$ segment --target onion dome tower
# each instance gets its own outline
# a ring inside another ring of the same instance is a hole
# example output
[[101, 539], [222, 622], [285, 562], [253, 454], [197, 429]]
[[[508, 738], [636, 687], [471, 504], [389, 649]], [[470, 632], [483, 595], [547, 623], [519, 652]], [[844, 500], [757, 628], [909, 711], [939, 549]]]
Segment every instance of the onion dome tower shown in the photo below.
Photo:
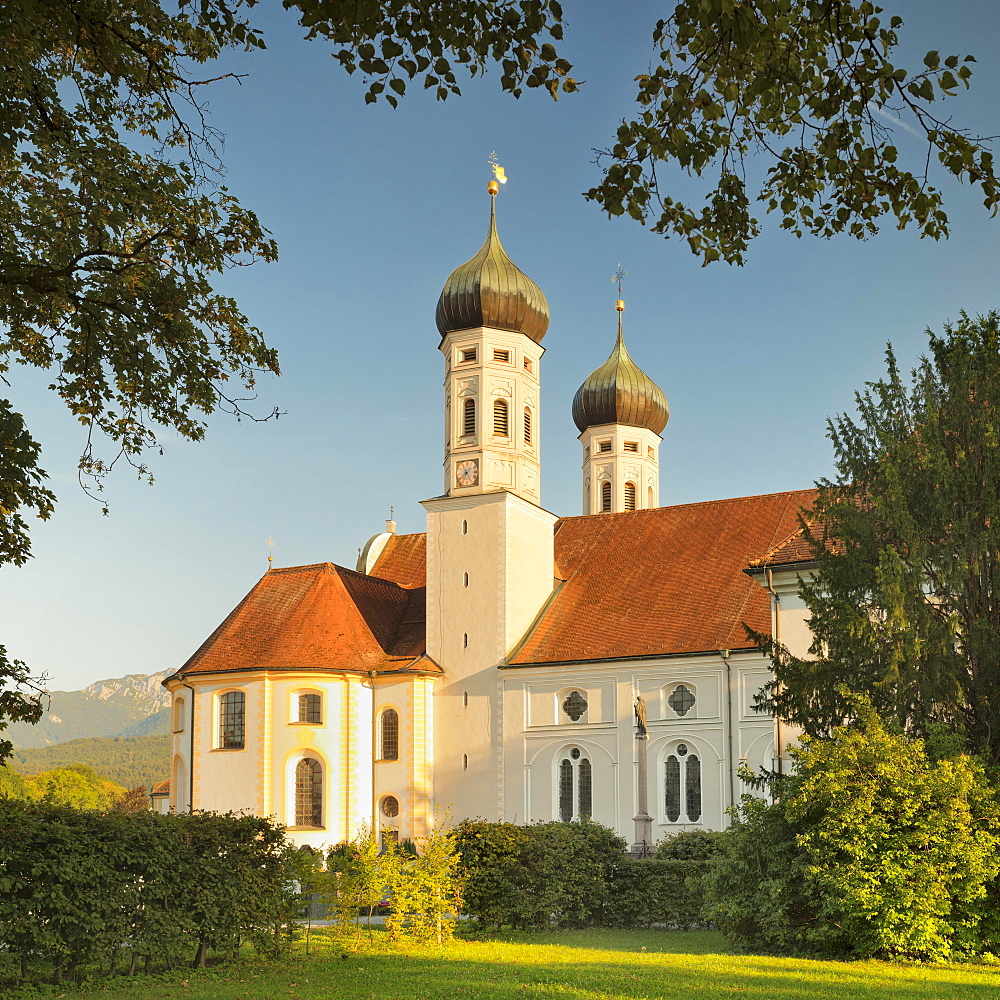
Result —
[[493, 178], [488, 185], [491, 202], [488, 232], [479, 252], [449, 275], [435, 311], [444, 359], [445, 417], [444, 495], [421, 501], [426, 513], [426, 653], [444, 672], [448, 683], [434, 691], [426, 712], [433, 712], [433, 789], [437, 803], [461, 802], [466, 813], [499, 820], [506, 816], [502, 788], [495, 779], [504, 715], [496, 668], [522, 638], [553, 590], [555, 516], [540, 506], [539, 421], [539, 368], [549, 317], [547, 301], [538, 286], [513, 264], [500, 242], [496, 226], [496, 197], [505, 174], [492, 157]]
[[510, 260], [498, 237], [496, 223], [497, 180], [491, 180], [488, 189], [492, 200], [487, 238], [477, 254], [450, 273], [437, 303], [436, 320], [446, 365], [445, 491], [452, 496], [498, 491], [513, 491], [536, 504], [540, 503], [539, 424], [539, 364], [544, 349], [540, 346], [549, 324], [549, 306], [541, 289]]
[[579, 439], [583, 445], [583, 514], [631, 511], [659, 506], [658, 451], [662, 432], [669, 420], [669, 407], [663, 392], [631, 359], [625, 346], [622, 330], [623, 299], [617, 299], [618, 329], [616, 344], [607, 361], [590, 375], [576, 392], [572, 407], [573, 419], [581, 433]]

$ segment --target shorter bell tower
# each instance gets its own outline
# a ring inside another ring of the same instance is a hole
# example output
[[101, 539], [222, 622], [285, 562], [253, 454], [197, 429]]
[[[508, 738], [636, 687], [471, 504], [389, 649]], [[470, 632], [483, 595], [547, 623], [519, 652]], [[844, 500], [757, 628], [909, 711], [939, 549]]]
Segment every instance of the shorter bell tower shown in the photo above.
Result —
[[616, 303], [618, 330], [616, 344], [608, 360], [591, 374], [576, 393], [573, 403], [573, 417], [581, 433], [579, 439], [583, 447], [583, 514], [616, 513], [659, 507], [659, 455], [660, 435], [669, 420], [669, 408], [663, 392], [629, 357], [623, 338], [622, 319], [625, 303], [620, 297]]

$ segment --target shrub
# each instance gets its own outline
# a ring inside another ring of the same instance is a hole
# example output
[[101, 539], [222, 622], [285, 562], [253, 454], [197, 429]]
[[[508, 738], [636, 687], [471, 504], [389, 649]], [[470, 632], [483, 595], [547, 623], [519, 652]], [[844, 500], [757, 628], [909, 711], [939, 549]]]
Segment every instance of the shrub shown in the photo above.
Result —
[[806, 739], [793, 752], [798, 772], [786, 780], [774, 805], [747, 797], [725, 840], [726, 851], [707, 882], [708, 913], [730, 939], [747, 946], [828, 954], [944, 959], [954, 952], [980, 949], [996, 932], [988, 916], [987, 888], [1000, 869], [1000, 809], [980, 763], [964, 754], [932, 761], [922, 740], [891, 731], [863, 706], [856, 725], [835, 730], [828, 740]]
[[656, 845], [654, 856], [657, 860], [711, 861], [718, 858], [724, 851], [724, 833], [714, 831], [690, 830], [667, 836]]

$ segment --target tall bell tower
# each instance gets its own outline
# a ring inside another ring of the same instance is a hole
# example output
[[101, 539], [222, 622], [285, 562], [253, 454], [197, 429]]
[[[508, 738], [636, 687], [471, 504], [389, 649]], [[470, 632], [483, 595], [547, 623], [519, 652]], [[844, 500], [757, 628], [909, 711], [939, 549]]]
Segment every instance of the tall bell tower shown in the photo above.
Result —
[[543, 338], [549, 323], [548, 304], [540, 288], [513, 264], [500, 242], [496, 227], [496, 198], [499, 185], [496, 180], [490, 181], [491, 212], [487, 239], [477, 255], [450, 274], [438, 302], [436, 317], [445, 363], [445, 491], [451, 496], [465, 496], [507, 490], [537, 504], [540, 500], [540, 460], [539, 380]]
[[553, 589], [555, 516], [540, 506], [540, 451], [539, 386], [542, 341], [549, 324], [548, 304], [540, 288], [511, 262], [497, 236], [495, 200], [500, 186], [495, 178], [488, 186], [491, 202], [488, 236], [477, 254], [450, 274], [439, 299], [436, 316], [445, 368], [444, 495], [422, 502], [427, 514], [427, 653], [444, 671], [434, 699], [434, 791], [440, 811], [461, 800], [465, 815], [503, 819], [503, 706], [498, 666], [524, 635]]

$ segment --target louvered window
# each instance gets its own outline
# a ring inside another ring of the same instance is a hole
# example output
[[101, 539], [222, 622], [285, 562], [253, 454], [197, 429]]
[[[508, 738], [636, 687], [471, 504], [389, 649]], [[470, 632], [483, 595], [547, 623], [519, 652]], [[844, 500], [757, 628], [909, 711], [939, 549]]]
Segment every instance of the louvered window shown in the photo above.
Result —
[[295, 786], [295, 825], [299, 827], [322, 827], [322, 768], [319, 762], [312, 758], [304, 758], [296, 765]]
[[380, 759], [388, 761], [393, 760], [398, 760], [399, 754], [399, 720], [397, 712], [390, 708], [383, 711], [380, 718]]
[[604, 481], [601, 486], [601, 512], [610, 512], [612, 509], [612, 484], [608, 481]]
[[471, 398], [467, 398], [463, 404], [463, 435], [468, 436], [475, 435], [476, 431], [476, 407], [475, 400]]
[[533, 367], [531, 359], [525, 358], [523, 361], [524, 370], [530, 373]]
[[493, 431], [494, 435], [508, 437], [509, 433], [508, 405], [505, 400], [497, 399], [493, 405]]
[[532, 417], [530, 408], [525, 407], [523, 418], [524, 428], [524, 442], [527, 446], [532, 444]]
[[624, 451], [629, 452], [638, 453], [638, 443], [626, 441], [624, 444]]
[[461, 361], [464, 363], [469, 363], [477, 361], [478, 354], [476, 347], [466, 349], [461, 350]]
[[318, 724], [322, 722], [321, 710], [321, 695], [313, 693], [301, 693], [298, 698], [298, 721], [302, 723], [307, 723]]
[[220, 747], [224, 749], [242, 749], [245, 745], [245, 694], [241, 691], [230, 691], [223, 694], [220, 699]]
[[636, 484], [629, 482], [624, 486], [624, 509], [627, 511], [635, 511], [636, 507]]
[[510, 352], [506, 350], [495, 349], [493, 352], [493, 360], [505, 363], [510, 363]]
[[612, 451], [612, 446], [610, 441], [600, 441], [599, 444], [599, 451], [602, 453], [606, 453]]

